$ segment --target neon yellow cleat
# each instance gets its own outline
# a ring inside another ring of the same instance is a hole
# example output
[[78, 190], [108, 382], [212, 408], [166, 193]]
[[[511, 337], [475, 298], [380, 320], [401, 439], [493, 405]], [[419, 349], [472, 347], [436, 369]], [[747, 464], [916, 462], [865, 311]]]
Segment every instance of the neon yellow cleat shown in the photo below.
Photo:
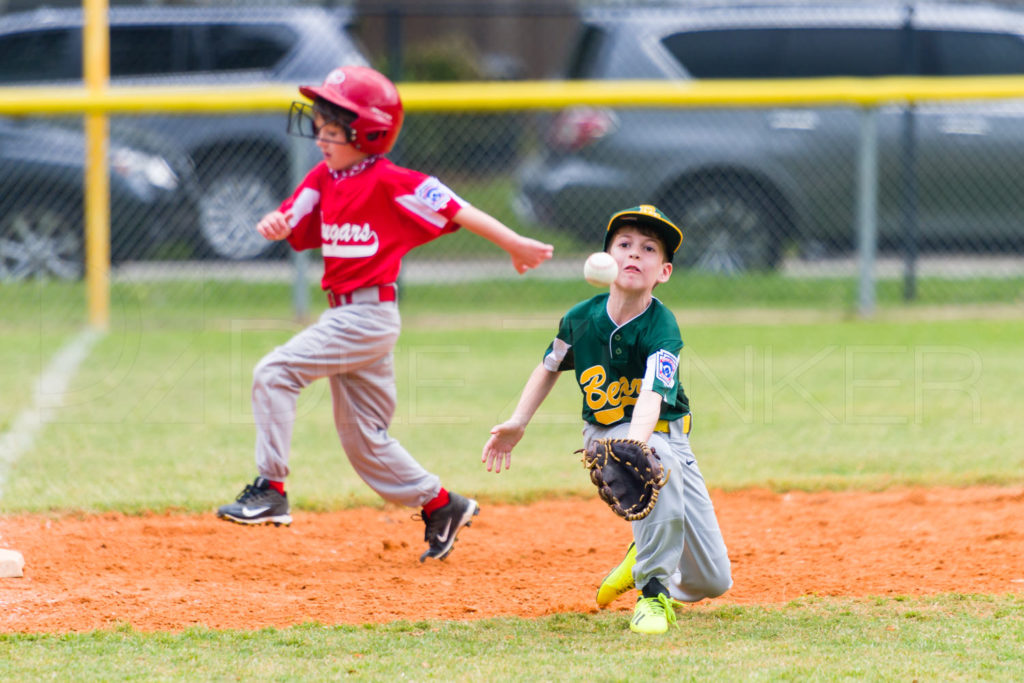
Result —
[[606, 607], [613, 601], [621, 595], [635, 588], [632, 570], [636, 562], [636, 552], [635, 543], [631, 543], [623, 560], [604, 579], [600, 585], [596, 597], [597, 605], [601, 608]]
[[660, 594], [655, 597], [647, 598], [638, 598], [630, 624], [630, 630], [637, 633], [646, 634], [661, 634], [667, 632], [669, 624], [676, 624], [676, 616], [674, 608], [674, 601], [665, 594]]

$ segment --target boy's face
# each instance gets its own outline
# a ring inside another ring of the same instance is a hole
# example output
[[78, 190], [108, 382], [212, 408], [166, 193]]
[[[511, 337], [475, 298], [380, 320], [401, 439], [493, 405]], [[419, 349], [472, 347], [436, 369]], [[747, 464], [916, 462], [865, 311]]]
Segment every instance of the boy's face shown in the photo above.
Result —
[[324, 160], [332, 171], [341, 171], [366, 158], [368, 155], [358, 150], [349, 143], [345, 129], [337, 123], [329, 123], [319, 113], [313, 118], [317, 133], [316, 144], [323, 154]]
[[646, 235], [634, 226], [626, 225], [617, 229], [610, 241], [608, 251], [618, 263], [619, 273], [613, 285], [626, 292], [652, 291], [657, 284], [667, 282], [672, 272], [672, 264], [665, 259], [665, 249], [661, 240], [656, 237]]

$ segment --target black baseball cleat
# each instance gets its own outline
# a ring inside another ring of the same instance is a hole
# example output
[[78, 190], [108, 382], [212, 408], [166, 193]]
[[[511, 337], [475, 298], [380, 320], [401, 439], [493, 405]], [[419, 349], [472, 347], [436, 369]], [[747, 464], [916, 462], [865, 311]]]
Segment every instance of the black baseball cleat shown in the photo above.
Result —
[[271, 524], [278, 526], [291, 524], [290, 507], [286, 495], [282, 495], [269, 486], [268, 480], [258, 476], [252, 484], [247, 484], [234, 502], [220, 507], [217, 511], [218, 518], [237, 523], [250, 525]]
[[421, 555], [420, 561], [424, 563], [427, 558], [445, 559], [449, 555], [456, 540], [457, 535], [461, 528], [471, 526], [473, 516], [478, 515], [481, 509], [475, 500], [466, 498], [455, 493], [449, 493], [449, 503], [429, 515], [424, 512], [420, 515], [425, 524], [425, 540], [430, 547]]

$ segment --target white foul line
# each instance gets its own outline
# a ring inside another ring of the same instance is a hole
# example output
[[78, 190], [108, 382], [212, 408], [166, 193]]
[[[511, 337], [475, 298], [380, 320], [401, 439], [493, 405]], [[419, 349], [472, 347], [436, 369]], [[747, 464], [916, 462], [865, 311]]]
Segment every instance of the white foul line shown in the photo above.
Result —
[[44, 425], [51, 420], [57, 408], [62, 405], [66, 389], [70, 380], [102, 334], [95, 330], [85, 330], [77, 335], [54, 356], [36, 383], [32, 404], [15, 418], [8, 430], [0, 435], [0, 498], [10, 467], [33, 446], [37, 434]]

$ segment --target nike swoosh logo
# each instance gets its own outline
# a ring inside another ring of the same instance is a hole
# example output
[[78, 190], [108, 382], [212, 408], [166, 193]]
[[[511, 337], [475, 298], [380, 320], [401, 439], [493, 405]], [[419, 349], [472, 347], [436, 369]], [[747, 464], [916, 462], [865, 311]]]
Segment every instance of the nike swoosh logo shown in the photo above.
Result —
[[439, 534], [437, 538], [439, 542], [444, 543], [447, 541], [451, 528], [452, 523], [452, 519], [449, 519], [443, 534]]
[[270, 509], [269, 505], [250, 509], [244, 505], [242, 508], [242, 514], [245, 516], [255, 516], [264, 512]]

